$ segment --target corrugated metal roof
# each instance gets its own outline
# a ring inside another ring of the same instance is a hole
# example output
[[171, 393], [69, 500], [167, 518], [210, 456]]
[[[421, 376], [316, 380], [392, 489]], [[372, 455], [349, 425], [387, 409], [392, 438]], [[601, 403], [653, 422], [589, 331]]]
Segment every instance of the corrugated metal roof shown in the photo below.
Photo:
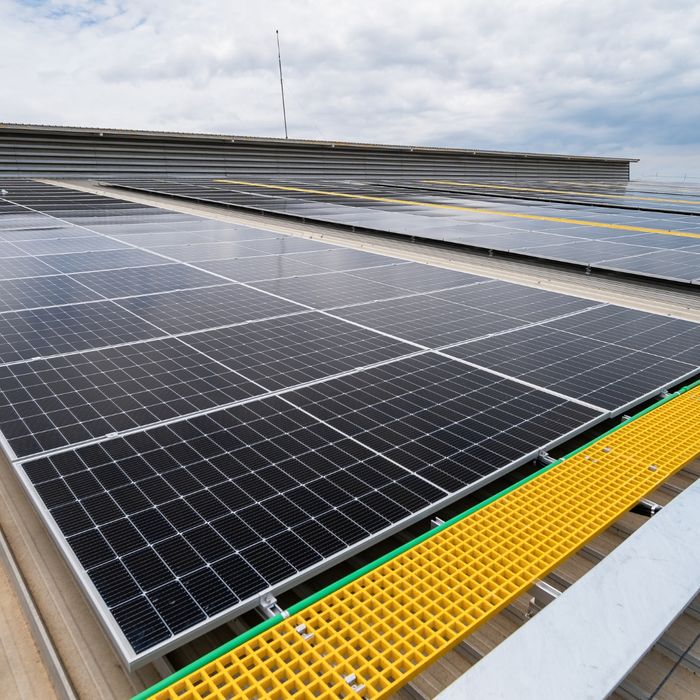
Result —
[[609, 162], [638, 162], [638, 158], [576, 155], [470, 149], [408, 145], [386, 144], [304, 139], [287, 139], [275, 137], [264, 137], [237, 135], [177, 132], [87, 127], [9, 123], [0, 123], [0, 129], [21, 130], [39, 132], [88, 134], [97, 136], [101, 135], [190, 140], [209, 141], [229, 141], [262, 145], [266, 144], [275, 145], [284, 144], [314, 146], [321, 148], [368, 149], [379, 149], [404, 152], [439, 153], [470, 156], [476, 155], [545, 158], [561, 160], [581, 160]]

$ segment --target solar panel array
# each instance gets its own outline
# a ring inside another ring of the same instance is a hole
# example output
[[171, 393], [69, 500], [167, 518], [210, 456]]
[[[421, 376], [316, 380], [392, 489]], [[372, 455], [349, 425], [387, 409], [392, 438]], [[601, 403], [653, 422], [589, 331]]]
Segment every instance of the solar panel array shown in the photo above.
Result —
[[[665, 183], [637, 181], [613, 182], [560, 181], [520, 179], [484, 179], [465, 181], [450, 179], [427, 179], [403, 180], [407, 186], [419, 189], [453, 193], [461, 196], [473, 195], [479, 198], [490, 197], [501, 199], [526, 200], [561, 203], [626, 210], [679, 214], [700, 214], [700, 189], [696, 186], [680, 183]], [[385, 184], [394, 185], [390, 180], [379, 180]]]
[[3, 447], [128, 665], [137, 665], [251, 607], [268, 591], [278, 592], [442, 506], [586, 428], [696, 373], [700, 362], [700, 325], [351, 249], [27, 181], [7, 181], [0, 208], [0, 426]]
[[129, 179], [112, 181], [130, 188], [269, 212], [297, 218], [387, 232], [583, 266], [590, 270], [605, 270], [694, 284], [700, 284], [700, 195], [681, 194], [675, 197], [640, 194], [598, 196], [556, 193], [563, 188], [549, 184], [512, 182], [493, 186], [422, 180], [362, 182], [315, 179], [310, 181], [284, 180], [257, 182], [196, 179]]

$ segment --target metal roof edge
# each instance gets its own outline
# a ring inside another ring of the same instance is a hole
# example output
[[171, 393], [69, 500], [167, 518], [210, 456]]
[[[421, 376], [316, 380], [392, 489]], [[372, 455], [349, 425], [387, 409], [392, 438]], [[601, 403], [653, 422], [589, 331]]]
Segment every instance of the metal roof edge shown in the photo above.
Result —
[[474, 156], [478, 155], [526, 158], [540, 158], [556, 160], [573, 160], [603, 162], [638, 162], [639, 158], [522, 152], [409, 145], [302, 139], [287, 139], [279, 137], [269, 137], [200, 133], [177, 132], [70, 126], [14, 123], [0, 123], [0, 130], [9, 130], [41, 133], [46, 132], [58, 134], [80, 134], [96, 136], [124, 136], [134, 138], [161, 138], [177, 140], [196, 140], [268, 145], [280, 145], [284, 144], [322, 148], [375, 149], [404, 152], [412, 152]]

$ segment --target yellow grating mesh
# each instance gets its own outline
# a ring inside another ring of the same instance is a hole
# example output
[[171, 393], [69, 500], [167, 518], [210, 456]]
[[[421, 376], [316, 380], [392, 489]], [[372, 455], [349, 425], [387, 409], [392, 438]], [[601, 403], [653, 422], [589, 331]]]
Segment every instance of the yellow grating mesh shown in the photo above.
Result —
[[220, 700], [232, 698], [385, 698], [447, 651], [604, 529], [700, 452], [700, 386], [670, 400], [472, 514], [208, 664], [153, 696], [159, 700]]

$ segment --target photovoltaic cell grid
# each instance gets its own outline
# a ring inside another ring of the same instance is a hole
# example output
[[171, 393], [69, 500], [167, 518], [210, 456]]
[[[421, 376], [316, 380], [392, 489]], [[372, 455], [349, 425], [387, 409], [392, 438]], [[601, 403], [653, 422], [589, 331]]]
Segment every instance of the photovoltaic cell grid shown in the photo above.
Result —
[[[667, 355], [655, 354], [653, 345], [647, 349], [635, 349], [627, 347], [624, 338], [616, 344], [578, 334], [575, 328], [570, 332], [557, 328], [556, 323], [528, 327], [499, 336], [459, 345], [445, 351], [449, 355], [467, 360], [482, 367], [504, 373], [611, 410], [616, 409], [654, 391], [670, 377], [690, 376], [697, 371], [697, 365], [674, 358], [678, 357], [691, 359], [700, 357], [700, 330], [696, 324], [676, 320], [670, 323], [659, 324], [656, 339], [659, 344], [666, 338], [665, 333], [671, 331], [678, 342], [677, 352], [672, 351]], [[578, 317], [583, 324], [588, 311]]]
[[309, 313], [273, 320], [203, 332], [188, 336], [187, 341], [190, 345], [269, 390], [287, 388], [408, 354], [416, 351], [416, 347], [408, 344], [317, 313]]
[[132, 297], [118, 300], [120, 306], [167, 333], [176, 334], [219, 327], [254, 320], [287, 315], [307, 311], [306, 307], [235, 284], [226, 284], [219, 286]]
[[162, 265], [168, 262], [161, 257], [141, 250], [133, 249], [126, 249], [101, 252], [91, 252], [43, 256], [37, 259], [52, 267], [57, 272], [65, 273], [99, 271], [155, 265]]
[[[697, 204], [682, 199], [669, 210], [663, 198], [647, 198], [636, 203], [643, 205], [641, 211], [631, 211], [616, 199], [570, 197], [564, 200], [533, 197], [514, 198], [510, 192], [494, 189], [488, 192], [460, 188], [458, 182], [448, 186], [411, 181], [382, 181], [366, 183], [331, 180], [281, 180], [254, 182], [195, 179], [175, 180], [162, 178], [134, 179], [115, 180], [121, 186], [205, 201], [279, 213], [289, 216], [455, 243], [603, 269], [690, 283], [700, 283], [700, 227], [697, 217]], [[523, 184], [512, 183], [508, 188], [524, 193]], [[583, 226], [575, 221], [601, 224]], [[642, 229], [651, 229], [659, 233], [647, 233]], [[674, 231], [687, 235], [671, 235]]]
[[482, 370], [469, 368], [443, 357], [429, 353], [300, 389], [287, 397], [294, 404], [448, 491], [455, 492], [526, 454], [531, 454], [543, 441], [548, 443], [594, 418], [598, 411], [492, 375]]
[[[113, 633], [126, 662], [138, 661], [253, 604], [264, 590], [282, 590], [329, 558], [342, 557], [513, 465], [605, 416], [608, 405], [639, 399], [648, 387], [669, 385], [698, 365], [697, 325], [567, 296], [300, 239], [32, 183], [12, 184], [17, 199], [58, 219], [0, 200], [0, 237], [10, 245], [82, 238], [74, 253], [38, 252], [9, 259], [55, 266], [53, 274], [9, 281], [29, 284], [4, 297], [18, 308], [0, 314], [1, 430], [22, 461], [17, 472], [51, 515], [48, 520]], [[521, 344], [521, 357], [536, 357], [544, 367], [536, 379], [560, 394], [539, 390], [531, 366], [508, 367], [528, 385], [490, 372], [486, 343], [502, 340], [498, 347]], [[522, 344], [523, 335], [557, 331], [552, 355], [570, 354], [560, 378], [551, 378], [541, 353]], [[586, 349], [592, 344], [614, 350], [632, 373], [610, 388], [608, 367]], [[576, 375], [586, 376], [601, 398], [601, 407], [576, 402]], [[115, 248], [102, 248], [92, 240], [114, 235]], [[212, 254], [236, 257], [189, 262]]]
[[247, 398], [264, 392], [257, 386], [176, 338], [132, 344], [10, 365], [0, 366], [0, 428], [17, 456], [22, 457], [150, 424]]
[[[441, 191], [459, 195], [487, 196], [502, 199], [528, 200], [608, 207], [658, 213], [700, 213], [700, 193], [696, 187], [682, 185], [678, 187], [671, 183], [659, 187], [658, 183], [636, 181], [607, 183], [565, 182], [546, 180], [514, 180], [501, 179], [488, 181], [480, 179], [476, 182], [464, 182], [457, 180], [436, 178], [405, 181], [406, 185], [423, 190]], [[382, 184], [393, 185], [392, 181], [384, 180]]]
[[101, 294], [66, 276], [61, 275], [0, 281], [0, 313], [7, 311], [48, 307], [88, 301], [92, 301], [104, 298]]
[[298, 574], [446, 496], [444, 492], [276, 397], [27, 463], [26, 473], [68, 540], [68, 544], [137, 653], [237, 604], [257, 597], [260, 592]]
[[0, 280], [9, 280], [59, 274], [57, 270], [39, 259], [33, 257], [24, 256], [16, 257], [0, 258]]
[[596, 305], [591, 301], [498, 281], [487, 281], [482, 283], [448, 290], [338, 309], [332, 311], [335, 315], [419, 344], [425, 347], [439, 348], [450, 344], [503, 332], [536, 322], [581, 311]]
[[163, 334], [160, 330], [147, 321], [110, 301], [102, 301], [4, 313], [0, 315], [0, 363], [5, 363], [72, 352], [147, 339]]

